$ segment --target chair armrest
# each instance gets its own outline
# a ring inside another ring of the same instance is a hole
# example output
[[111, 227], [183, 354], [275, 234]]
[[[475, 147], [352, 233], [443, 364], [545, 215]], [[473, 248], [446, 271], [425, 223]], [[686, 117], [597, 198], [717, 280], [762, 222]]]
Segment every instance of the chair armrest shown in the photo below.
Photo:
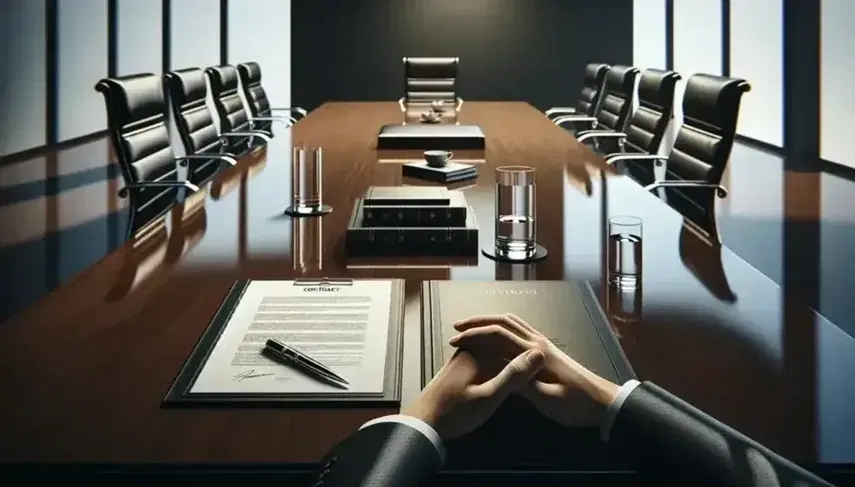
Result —
[[718, 197], [723, 198], [727, 196], [728, 192], [726, 188], [719, 184], [709, 183], [705, 181], [676, 181], [672, 180], [670, 181], [658, 181], [649, 185], [644, 187], [645, 190], [650, 191], [662, 187], [681, 187], [704, 188], [715, 189]]
[[286, 129], [298, 122], [294, 117], [252, 117], [249, 122], [250, 124], [250, 128], [254, 128], [255, 122], [278, 122], [284, 125]]
[[583, 123], [591, 123], [593, 128], [597, 126], [598, 120], [596, 117], [588, 116], [574, 115], [560, 116], [552, 121], [559, 126], [566, 122]]
[[653, 154], [628, 154], [619, 153], [607, 155], [605, 158], [607, 165], [612, 165], [617, 162], [624, 161], [656, 161], [658, 166], [667, 160], [667, 157]]
[[257, 137], [261, 138], [267, 142], [271, 142], [271, 138], [263, 132], [259, 131], [248, 131], [246, 132], [230, 132], [219, 134], [223, 137]]
[[216, 154], [196, 153], [198, 154], [184, 155], [186, 156], [177, 157], [175, 160], [180, 163], [184, 161], [195, 160], [205, 160], [216, 159], [227, 162], [232, 166], [237, 165], [238, 161], [234, 155], [228, 154]]
[[300, 107], [295, 107], [280, 107], [270, 108], [271, 111], [287, 111], [296, 112], [302, 116], [303, 117], [307, 116], [307, 111]]
[[129, 190], [137, 190], [149, 188], [166, 188], [171, 187], [180, 188], [184, 188], [192, 192], [197, 192], [201, 188], [188, 181], [152, 181], [150, 182], [143, 182], [127, 184], [119, 190], [118, 194], [120, 198], [126, 198], [129, 194]]
[[544, 112], [547, 117], [550, 117], [554, 115], [564, 115], [577, 114], [577, 109], [573, 107], [552, 107]]
[[577, 134], [577, 139], [579, 142], [583, 142], [588, 139], [592, 138], [596, 139], [605, 138], [610, 138], [625, 139], [627, 136], [627, 134], [621, 132], [605, 131], [600, 131], [590, 130], [592, 131], [587, 131]]
[[279, 122], [283, 123], [288, 127], [296, 123], [296, 119], [292, 117], [288, 116], [289, 117], [281, 116], [255, 116], [257, 117], [252, 117], [251, 121], [262, 121]]

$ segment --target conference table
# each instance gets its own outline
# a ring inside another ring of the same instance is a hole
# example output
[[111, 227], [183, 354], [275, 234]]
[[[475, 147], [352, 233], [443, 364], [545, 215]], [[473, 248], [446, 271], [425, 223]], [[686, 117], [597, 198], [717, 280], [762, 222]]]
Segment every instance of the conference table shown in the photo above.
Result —
[[[855, 350], [848, 336], [811, 309], [783, 297], [780, 287], [722, 245], [700, 238], [669, 203], [618, 170], [609, 169], [600, 157], [530, 105], [520, 102], [466, 102], [458, 117], [461, 124], [478, 124], [487, 136], [485, 151], [456, 151], [455, 159], [478, 165], [478, 180], [450, 186], [463, 191], [477, 218], [482, 246], [493, 241], [495, 167], [522, 164], [536, 169], [537, 239], [550, 253], [545, 260], [530, 264], [497, 263], [484, 257], [465, 262], [433, 260], [358, 261], [345, 255], [344, 236], [354, 201], [370, 186], [431, 185], [402, 177], [400, 163], [420, 156], [418, 151], [376, 151], [376, 135], [381, 125], [401, 122], [402, 114], [395, 102], [332, 102], [320, 106], [290, 129], [275, 128], [277, 135], [268, 145], [242, 158], [237, 166], [224, 168], [205, 188], [176, 205], [166, 218], [0, 328], [0, 462], [183, 466], [291, 466], [309, 469], [335, 444], [371, 418], [395, 412], [388, 409], [203, 408], [199, 409], [163, 408], [162, 399], [235, 280], [310, 277], [404, 278], [406, 283], [403, 402], [413, 401], [420, 388], [419, 286], [423, 280], [571, 280], [590, 283], [638, 378], [651, 380], [789, 458], [810, 466], [855, 462], [853, 439], [833, 426], [851, 414], [851, 399], [837, 388], [847, 385], [847, 372], [834, 366], [834, 356], [852, 362]], [[643, 285], [631, 296], [604, 285], [604, 223], [611, 215], [632, 215], [643, 219]], [[334, 210], [322, 218], [295, 219], [282, 215], [292, 193], [291, 147], [323, 147], [323, 198]], [[577, 470], [608, 469], [612, 461], [598, 453], [569, 458], [557, 456], [506, 466], [510, 469]], [[482, 459], [451, 461], [449, 469], [501, 469]], [[596, 445], [584, 443], [577, 450], [596, 450]]]

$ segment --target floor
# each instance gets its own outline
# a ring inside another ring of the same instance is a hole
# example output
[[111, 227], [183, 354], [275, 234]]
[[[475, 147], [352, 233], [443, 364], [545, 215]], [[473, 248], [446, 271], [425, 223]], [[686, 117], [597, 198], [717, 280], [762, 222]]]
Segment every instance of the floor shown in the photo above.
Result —
[[[855, 199], [855, 174], [792, 170], [789, 163], [779, 156], [737, 142], [724, 182], [731, 192], [717, 209], [723, 242], [740, 257], [783, 287], [793, 299], [802, 299], [849, 334], [855, 337], [855, 300], [848, 295], [855, 286]], [[121, 184], [121, 176], [112, 158], [108, 140], [104, 138], [25, 160], [0, 162], [0, 268], [3, 278], [0, 284], [0, 323], [16, 314], [102, 258], [124, 242], [127, 223], [127, 205], [115, 195]]]

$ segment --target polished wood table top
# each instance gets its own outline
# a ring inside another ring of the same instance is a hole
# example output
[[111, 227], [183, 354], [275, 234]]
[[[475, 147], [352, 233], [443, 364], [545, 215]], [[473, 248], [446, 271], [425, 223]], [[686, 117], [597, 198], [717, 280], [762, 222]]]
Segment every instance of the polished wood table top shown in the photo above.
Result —
[[[371, 185], [427, 184], [402, 178], [400, 164], [415, 154], [374, 150], [379, 126], [402, 121], [397, 103], [326, 103], [287, 131], [280, 129], [271, 144], [218, 175], [208, 187], [176, 206], [164, 223], [148, 230], [0, 328], [0, 462], [155, 462], [159, 463], [260, 462], [311, 463], [368, 419], [393, 411], [372, 409], [163, 409], [161, 400], [232, 284], [239, 279], [285, 279], [308, 276], [406, 278], [408, 303], [405, 346], [405, 401], [417, 393], [419, 351], [418, 292], [422, 279], [489, 280], [522, 279], [591, 281], [639, 378], [655, 382], [784, 455], [807, 464], [855, 462], [853, 439], [833, 428], [835, 421], [852, 412], [852, 401], [841, 388], [849, 386], [855, 348], [853, 340], [812, 310], [783, 298], [779, 286], [727, 249], [699, 238], [672, 207], [628, 177], [603, 171], [603, 160], [526, 103], [467, 102], [459, 115], [460, 123], [481, 125], [487, 139], [486, 151], [456, 151], [456, 157], [479, 165], [479, 179], [461, 187], [478, 218], [481, 244], [493, 241], [493, 169], [506, 165], [529, 165], [537, 170], [538, 241], [550, 251], [547, 260], [527, 265], [498, 264], [484, 257], [466, 266], [434, 261], [359, 262], [346, 259], [343, 238], [354, 201]], [[622, 214], [638, 216], [644, 221], [644, 286], [632, 295], [603, 287], [604, 225], [608, 216]], [[324, 147], [324, 201], [335, 209], [323, 218], [293, 220], [282, 215], [291, 194], [291, 146]]]

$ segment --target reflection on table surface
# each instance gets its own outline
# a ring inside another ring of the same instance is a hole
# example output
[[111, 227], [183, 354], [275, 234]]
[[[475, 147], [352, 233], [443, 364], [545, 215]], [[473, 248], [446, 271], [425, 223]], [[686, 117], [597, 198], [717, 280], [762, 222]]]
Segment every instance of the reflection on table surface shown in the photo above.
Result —
[[[418, 330], [418, 293], [421, 280], [590, 280], [638, 377], [654, 381], [784, 455], [805, 463], [855, 462], [855, 397], [846, 393], [848, 370], [855, 370], [855, 341], [810, 309], [782, 296], [780, 287], [716, 241], [701, 237], [693, 223], [626, 175], [601, 175], [602, 161], [525, 103], [467, 103], [459, 121], [481, 125], [488, 139], [478, 179], [461, 188], [478, 221], [481, 245], [494, 241], [494, 168], [521, 163], [537, 168], [537, 241], [550, 251], [547, 260], [532, 264], [501, 264], [482, 257], [467, 262], [415, 259], [384, 262], [347, 259], [342, 239], [354, 202], [371, 185], [405, 185], [399, 165], [377, 163], [385, 156], [372, 148], [378, 127], [401, 116], [395, 102], [378, 104], [336, 103], [321, 106], [292, 129], [275, 136], [262, 160], [249, 158], [214, 179], [199, 208], [180, 207], [167, 216], [168, 232], [160, 227], [146, 244], [126, 245], [0, 328], [0, 387], [17, 395], [0, 406], [0, 436], [17, 440], [0, 444], [1, 460], [177, 462], [313, 462], [364, 421], [390, 410], [238, 410], [164, 411], [159, 407], [166, 390], [233, 282], [238, 279], [287, 279], [302, 277], [406, 278], [408, 330]], [[644, 273], [641, 287], [631, 294], [603, 287], [605, 225], [609, 215], [627, 214], [643, 218]], [[291, 197], [291, 147], [297, 145], [324, 147], [324, 199], [334, 210], [324, 218], [297, 220], [281, 216]], [[55, 354], [32, 346], [42, 336], [50, 336], [69, 353]], [[299, 438], [298, 446], [282, 438]]]

